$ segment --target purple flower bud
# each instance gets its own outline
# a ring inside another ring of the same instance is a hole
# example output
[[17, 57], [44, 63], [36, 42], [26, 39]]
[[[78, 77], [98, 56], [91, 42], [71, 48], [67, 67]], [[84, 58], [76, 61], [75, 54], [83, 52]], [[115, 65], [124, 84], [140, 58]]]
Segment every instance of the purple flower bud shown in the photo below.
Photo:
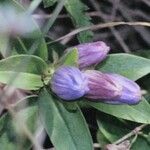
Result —
[[140, 87], [133, 81], [127, 78], [120, 75], [114, 74], [108, 74], [102, 73], [98, 71], [93, 70], [89, 70], [84, 73], [88, 80], [89, 91], [87, 92], [86, 97], [95, 100], [100, 100], [106, 103], [117, 104], [134, 104], [138, 103], [141, 99], [141, 94]]
[[114, 81], [115, 82], [120, 84], [123, 88], [120, 96], [119, 96], [115, 98], [110, 101], [109, 102], [109, 103], [124, 104], [137, 104], [141, 99], [141, 94], [140, 87], [133, 81], [127, 78], [117, 74], [107, 74], [107, 76], [111, 77]]
[[88, 70], [84, 72], [85, 76], [87, 77], [88, 81], [89, 90], [85, 96], [85, 97], [95, 100], [104, 100], [102, 99], [110, 100], [115, 98], [119, 96], [120, 96], [122, 90], [122, 86], [117, 82], [114, 81], [111, 77], [112, 76], [109, 76], [98, 71], [94, 70]]
[[89, 89], [87, 84], [87, 80], [83, 73], [77, 68], [68, 66], [63, 66], [56, 70], [52, 78], [51, 87], [53, 92], [63, 99], [66, 100], [74, 100], [79, 98], [83, 96]]
[[101, 41], [96, 41], [98, 42], [88, 43], [80, 44], [76, 46], [73, 46], [78, 49], [79, 57], [79, 68], [82, 69], [83, 69], [92, 65], [97, 65], [95, 64], [99, 63], [106, 58], [107, 54], [108, 53], [110, 49], [105, 43]]

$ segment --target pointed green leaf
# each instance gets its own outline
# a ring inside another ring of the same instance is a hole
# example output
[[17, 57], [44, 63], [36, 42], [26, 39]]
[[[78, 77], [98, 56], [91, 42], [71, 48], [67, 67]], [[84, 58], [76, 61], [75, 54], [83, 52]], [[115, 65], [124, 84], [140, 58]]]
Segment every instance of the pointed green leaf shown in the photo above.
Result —
[[115, 117], [111, 117], [111, 119], [108, 115], [104, 115], [102, 119], [101, 117], [98, 113], [97, 118], [97, 123], [100, 131], [109, 142], [107, 143], [112, 143], [116, 141], [131, 131], [127, 128], [130, 128], [118, 119]]
[[[89, 9], [88, 8], [85, 4], [80, 1], [82, 0], [66, 0], [65, 7], [69, 14], [70, 14], [72, 21], [74, 24], [76, 28], [87, 26], [91, 25], [92, 24], [90, 20], [91, 20], [91, 18], [85, 14], [85, 11]], [[91, 41], [93, 36], [93, 32], [88, 30], [88, 31], [79, 32], [81, 33], [78, 36], [79, 41], [82, 43], [86, 42], [90, 42]]]
[[56, 99], [52, 98], [52, 96], [48, 93], [46, 89], [43, 89], [40, 94], [38, 99], [39, 105], [39, 111], [41, 118], [41, 120], [54, 146], [57, 150], [91, 150], [93, 149], [91, 137], [88, 129], [82, 114], [79, 108], [75, 103], [74, 105], [74, 109], [67, 109], [64, 104]]
[[101, 103], [102, 102], [97, 103], [91, 102], [87, 102], [87, 104], [97, 109], [98, 110], [106, 113], [117, 117], [120, 118], [132, 121], [141, 123], [150, 124], [150, 105], [143, 97], [143, 99], [139, 104], [135, 105], [116, 105]]
[[113, 55], [109, 55], [107, 59], [103, 62], [101, 63], [97, 66], [97, 70], [99, 70], [105, 72], [115, 73], [120, 74], [129, 78], [129, 79], [136, 80], [137, 80], [142, 77], [150, 73], [150, 60], [145, 58], [129, 54], [111, 54]]
[[64, 65], [74, 66], [78, 66], [78, 52], [77, 48], [74, 48], [72, 49], [64, 55], [64, 56], [61, 63]]

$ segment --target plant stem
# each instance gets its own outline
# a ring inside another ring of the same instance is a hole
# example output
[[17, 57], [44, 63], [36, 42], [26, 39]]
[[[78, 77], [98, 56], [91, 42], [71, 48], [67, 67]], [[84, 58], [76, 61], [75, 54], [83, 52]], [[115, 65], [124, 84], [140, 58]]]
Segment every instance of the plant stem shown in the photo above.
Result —
[[51, 44], [62, 40], [66, 38], [70, 37], [79, 33], [83, 31], [89, 30], [93, 30], [93, 31], [95, 30], [107, 28], [112, 27], [123, 25], [136, 26], [141, 26], [150, 27], [150, 23], [148, 22], [110, 22], [108, 23], [102, 23], [90, 26], [80, 28], [76, 29], [69, 33], [51, 42], [46, 43], [49, 44]]
[[127, 134], [112, 144], [118, 144], [124, 141], [130, 137], [139, 133], [139, 131], [141, 131], [145, 126], [146, 128], [147, 124], [142, 124], [144, 125], [141, 125], [137, 127]]

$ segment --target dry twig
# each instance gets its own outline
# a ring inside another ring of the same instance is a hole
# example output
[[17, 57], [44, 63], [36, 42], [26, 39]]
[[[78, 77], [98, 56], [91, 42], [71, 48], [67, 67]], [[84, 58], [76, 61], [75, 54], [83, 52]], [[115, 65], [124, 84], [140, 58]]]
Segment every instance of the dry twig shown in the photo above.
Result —
[[141, 125], [137, 127], [127, 134], [115, 142], [114, 143], [114, 144], [118, 144], [124, 141], [134, 135], [138, 134], [143, 128], [147, 126], [147, 124], [142, 124], [144, 125]]
[[83, 31], [90, 30], [94, 30], [92, 31], [96, 30], [106, 28], [118, 26], [124, 25], [135, 26], [141, 26], [150, 27], [150, 22], [109, 22], [111, 23], [106, 23], [89, 26], [76, 29], [73, 31], [55, 40], [51, 42], [46, 43], [48, 44], [52, 44], [51, 43], [57, 42], [66, 38], [70, 37], [79, 33]]

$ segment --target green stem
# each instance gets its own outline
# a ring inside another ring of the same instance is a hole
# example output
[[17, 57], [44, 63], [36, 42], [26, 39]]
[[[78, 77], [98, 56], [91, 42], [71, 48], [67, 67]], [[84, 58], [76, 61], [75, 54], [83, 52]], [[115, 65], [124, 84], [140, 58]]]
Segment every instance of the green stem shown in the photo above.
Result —
[[53, 13], [51, 17], [46, 25], [43, 30], [43, 34], [45, 35], [49, 30], [57, 18], [57, 17], [62, 9], [65, 3], [65, 0], [60, 0], [58, 4], [53, 12]]

